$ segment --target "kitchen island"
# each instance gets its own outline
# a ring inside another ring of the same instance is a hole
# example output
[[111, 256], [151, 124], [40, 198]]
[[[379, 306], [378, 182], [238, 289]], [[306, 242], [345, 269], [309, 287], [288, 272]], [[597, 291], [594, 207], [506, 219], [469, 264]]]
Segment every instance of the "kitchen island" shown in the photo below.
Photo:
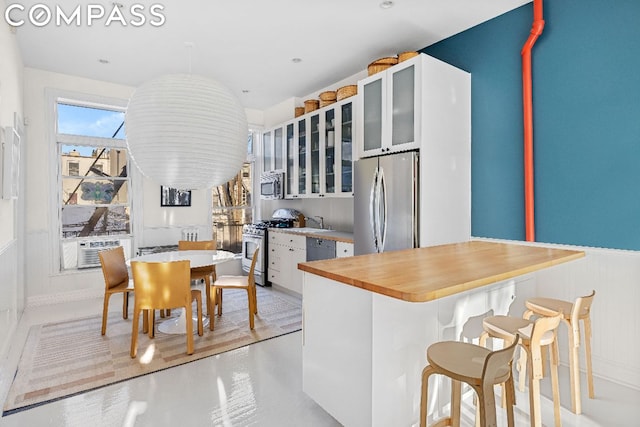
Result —
[[[480, 334], [482, 317], [492, 314], [506, 314], [521, 315], [524, 299], [533, 295], [535, 278], [529, 273], [583, 257], [584, 252], [536, 247], [518, 244], [472, 241], [462, 243], [303, 263], [298, 268], [304, 272], [303, 311], [303, 390], [344, 426], [416, 426], [419, 420], [421, 371], [426, 364], [425, 349], [436, 341], [472, 339]], [[439, 395], [449, 398], [441, 392], [433, 394], [433, 401], [429, 402], [430, 413], [443, 406], [437, 401]]]

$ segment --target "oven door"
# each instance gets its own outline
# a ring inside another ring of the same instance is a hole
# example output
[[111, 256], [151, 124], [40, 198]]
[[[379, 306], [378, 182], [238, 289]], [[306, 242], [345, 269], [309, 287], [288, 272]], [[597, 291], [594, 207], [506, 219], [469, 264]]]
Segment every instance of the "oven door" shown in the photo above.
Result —
[[244, 272], [248, 273], [250, 269], [254, 252], [260, 246], [260, 252], [256, 264], [254, 272], [256, 283], [263, 284], [264, 263], [266, 247], [264, 247], [264, 236], [252, 234], [243, 234], [242, 245], [242, 268]]

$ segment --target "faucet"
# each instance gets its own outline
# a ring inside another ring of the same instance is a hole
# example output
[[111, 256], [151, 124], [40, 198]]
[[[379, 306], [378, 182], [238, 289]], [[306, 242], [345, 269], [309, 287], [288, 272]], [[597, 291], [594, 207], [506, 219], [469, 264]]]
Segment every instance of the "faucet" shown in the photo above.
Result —
[[[305, 220], [308, 221], [310, 220], [314, 222], [319, 225], [320, 229], [324, 229], [324, 218], [321, 216], [315, 216], [313, 217], [305, 217]], [[315, 218], [319, 218], [319, 220], [317, 219]]]

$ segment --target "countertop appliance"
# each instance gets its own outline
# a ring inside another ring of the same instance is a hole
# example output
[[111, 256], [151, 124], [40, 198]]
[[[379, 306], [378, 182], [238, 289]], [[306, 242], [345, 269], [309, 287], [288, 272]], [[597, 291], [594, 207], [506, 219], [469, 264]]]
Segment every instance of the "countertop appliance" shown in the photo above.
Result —
[[260, 179], [260, 193], [261, 199], [284, 199], [284, 172], [278, 171], [273, 171], [271, 172], [265, 172], [261, 174]]
[[400, 153], [360, 159], [354, 162], [354, 255], [369, 254], [418, 247], [419, 170], [418, 166], [419, 156], [417, 151], [409, 151]]

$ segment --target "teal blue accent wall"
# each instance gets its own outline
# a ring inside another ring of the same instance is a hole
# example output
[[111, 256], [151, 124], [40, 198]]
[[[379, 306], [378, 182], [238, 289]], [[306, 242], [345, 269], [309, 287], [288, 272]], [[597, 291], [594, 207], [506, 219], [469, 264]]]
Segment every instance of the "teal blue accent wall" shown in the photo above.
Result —
[[[542, 242], [640, 250], [640, 0], [562, 0], [544, 2], [545, 29], [532, 51], [533, 77], [536, 240]], [[524, 240], [522, 73], [520, 50], [528, 36], [533, 17], [533, 3], [529, 4], [421, 50], [472, 73], [472, 234], [479, 237]]]

